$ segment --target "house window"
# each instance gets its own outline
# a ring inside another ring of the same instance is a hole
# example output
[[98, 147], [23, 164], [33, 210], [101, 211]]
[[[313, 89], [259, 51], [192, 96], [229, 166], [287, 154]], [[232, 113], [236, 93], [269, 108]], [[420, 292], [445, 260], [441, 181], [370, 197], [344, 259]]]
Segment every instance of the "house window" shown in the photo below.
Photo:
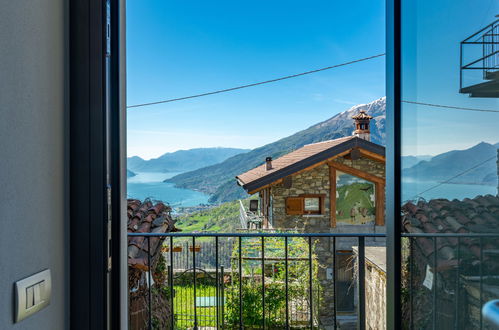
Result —
[[320, 214], [321, 209], [320, 204], [321, 197], [307, 197], [305, 198], [304, 199], [304, 213], [309, 214]]
[[286, 198], [286, 215], [296, 215], [319, 214], [324, 214], [324, 205], [325, 195], [300, 195], [302, 196], [290, 197]]

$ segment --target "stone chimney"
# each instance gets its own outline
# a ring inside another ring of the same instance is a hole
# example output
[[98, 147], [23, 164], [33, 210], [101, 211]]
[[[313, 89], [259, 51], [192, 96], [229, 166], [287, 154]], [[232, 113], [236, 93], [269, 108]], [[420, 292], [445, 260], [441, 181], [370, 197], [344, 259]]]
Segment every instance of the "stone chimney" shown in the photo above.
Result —
[[266, 170], [268, 171], [272, 169], [272, 157], [266, 157]]
[[355, 131], [354, 129], [353, 135], [365, 140], [370, 141], [370, 121], [373, 117], [367, 114], [365, 110], [360, 110], [360, 112], [352, 117], [353, 120], [354, 118]]

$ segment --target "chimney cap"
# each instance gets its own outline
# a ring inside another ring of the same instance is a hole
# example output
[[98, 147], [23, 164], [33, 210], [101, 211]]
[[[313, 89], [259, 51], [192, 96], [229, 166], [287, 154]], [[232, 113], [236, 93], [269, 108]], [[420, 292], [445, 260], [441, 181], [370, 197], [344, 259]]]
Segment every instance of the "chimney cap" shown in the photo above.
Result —
[[266, 157], [265, 161], [266, 159], [266, 162], [272, 161], [272, 157]]
[[369, 120], [373, 118], [372, 116], [368, 115], [366, 111], [364, 110], [360, 110], [359, 113], [353, 116], [352, 115], [352, 119], [359, 120]]

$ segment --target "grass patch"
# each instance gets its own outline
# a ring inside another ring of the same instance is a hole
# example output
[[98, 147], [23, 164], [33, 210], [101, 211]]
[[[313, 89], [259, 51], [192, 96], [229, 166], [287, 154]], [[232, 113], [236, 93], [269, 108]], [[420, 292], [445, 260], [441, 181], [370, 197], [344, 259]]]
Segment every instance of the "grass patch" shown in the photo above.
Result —
[[[175, 294], [174, 305], [174, 310], [177, 328], [178, 329], [188, 329], [194, 327], [195, 312], [194, 307], [194, 288], [192, 284], [187, 285], [174, 285]], [[196, 311], [198, 327], [216, 326], [216, 307], [197, 307]], [[206, 285], [198, 284], [196, 287], [196, 297], [216, 297], [216, 287], [213, 285]]]

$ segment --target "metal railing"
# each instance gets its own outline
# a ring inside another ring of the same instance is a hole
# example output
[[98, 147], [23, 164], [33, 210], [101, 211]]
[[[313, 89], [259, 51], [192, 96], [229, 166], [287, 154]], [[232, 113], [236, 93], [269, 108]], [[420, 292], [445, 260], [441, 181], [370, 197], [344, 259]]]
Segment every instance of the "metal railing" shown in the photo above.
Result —
[[[491, 74], [496, 74], [499, 70], [499, 19], [498, 19], [467, 38], [460, 43], [460, 90], [473, 84], [464, 85], [463, 79], [463, 73], [469, 71], [473, 71], [477, 70], [482, 72], [480, 83], [491, 78]], [[471, 60], [466, 60], [466, 53], [471, 53]]]
[[263, 219], [262, 217], [250, 211], [245, 209], [243, 202], [239, 199], [240, 206], [239, 210], [241, 229], [259, 229], [262, 227]]
[[402, 233], [402, 239], [407, 240], [406, 253], [406, 276], [401, 284], [409, 295], [402, 314], [408, 313], [408, 329], [468, 329], [472, 328], [485, 329], [484, 318], [480, 310], [489, 299], [497, 292], [499, 276], [499, 268], [493, 260], [494, 256], [499, 252], [499, 233], [492, 234], [470, 233]]
[[[365, 291], [365, 247], [378, 238], [384, 238], [385, 234], [284, 233], [129, 233], [128, 237], [145, 236], [144, 245], [149, 246], [151, 237], [163, 239], [163, 254], [167, 278], [163, 284], [151, 279], [151, 273], [157, 273], [154, 269], [148, 272], [149, 281], [148, 292], [148, 309], [149, 313], [147, 328], [152, 329], [155, 322], [152, 315], [154, 291], [166, 293], [170, 306], [169, 329], [195, 329], [207, 327], [219, 329], [230, 328], [279, 328], [288, 329], [303, 328], [318, 329], [326, 316], [334, 328], [339, 327], [337, 306], [340, 293], [337, 287], [338, 277], [337, 256], [338, 244], [345, 243], [357, 246], [358, 256], [355, 268], [357, 285], [352, 278], [349, 290], [358, 285], [356, 307], [352, 315], [356, 315], [359, 329], [365, 329], [366, 324]], [[212, 241], [214, 248], [209, 251], [215, 256], [209, 269], [199, 262], [205, 241]], [[189, 246], [191, 260], [188, 267], [184, 259], [179, 265], [175, 255], [175, 246]], [[229, 256], [219, 248], [223, 245], [231, 247]], [[333, 272], [328, 276], [319, 274], [326, 274], [326, 267]], [[148, 252], [148, 265], [151, 265], [151, 256]]]

